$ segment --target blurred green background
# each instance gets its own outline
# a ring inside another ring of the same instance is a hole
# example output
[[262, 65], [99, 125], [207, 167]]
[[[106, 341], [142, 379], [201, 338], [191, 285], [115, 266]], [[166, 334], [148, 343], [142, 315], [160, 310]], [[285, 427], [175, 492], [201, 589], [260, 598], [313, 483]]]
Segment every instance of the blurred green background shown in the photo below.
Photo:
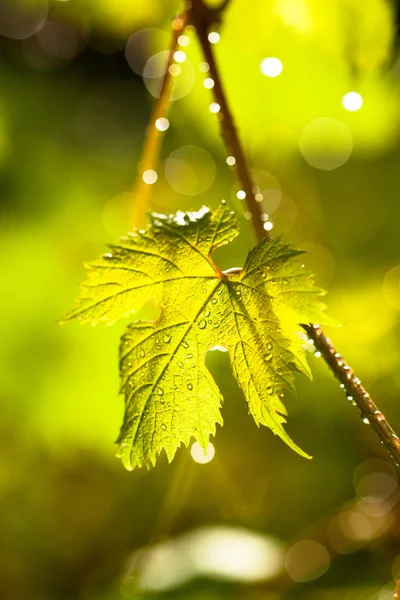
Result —
[[[173, 0], [0, 0], [0, 247], [2, 270], [1, 321], [0, 520], [0, 597], [5, 600], [240, 599], [389, 600], [400, 568], [400, 518], [397, 474], [369, 426], [364, 424], [320, 359], [309, 354], [315, 381], [298, 378], [298, 396], [285, 398], [289, 413], [288, 432], [315, 459], [306, 462], [265, 429], [257, 429], [233, 380], [225, 353], [210, 352], [206, 360], [224, 395], [224, 427], [217, 431], [214, 460], [200, 465], [184, 447], [170, 466], [163, 456], [154, 470], [128, 473], [113, 455], [124, 404], [118, 393], [118, 341], [126, 323], [94, 329], [73, 324], [61, 327], [56, 322], [72, 304], [84, 275], [83, 262], [94, 258], [132, 226], [133, 182], [150, 111], [163, 74], [170, 23], [180, 4]], [[344, 325], [328, 332], [395, 428], [400, 431], [400, 235], [400, 65], [397, 48], [397, 4], [382, 0], [232, 0], [221, 25], [215, 49], [242, 139], [275, 234], [308, 251], [306, 262], [316, 271], [319, 282], [329, 289], [329, 313]], [[186, 32], [190, 40], [174, 86], [174, 100], [152, 197], [152, 209], [163, 213], [215, 205], [224, 197], [241, 216], [243, 233], [232, 245], [218, 252], [217, 261], [223, 268], [240, 266], [255, 241], [243, 202], [236, 198], [237, 185], [218, 134], [218, 119], [209, 110], [212, 92], [204, 87], [204, 65], [192, 31]], [[270, 64], [279, 64], [280, 75], [271, 77]]]

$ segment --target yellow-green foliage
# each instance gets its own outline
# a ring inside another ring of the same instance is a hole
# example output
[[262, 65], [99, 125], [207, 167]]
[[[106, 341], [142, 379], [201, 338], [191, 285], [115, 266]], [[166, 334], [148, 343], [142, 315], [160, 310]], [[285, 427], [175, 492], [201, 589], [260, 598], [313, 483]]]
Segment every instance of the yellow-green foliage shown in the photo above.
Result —
[[308, 456], [295, 445], [283, 428], [286, 412], [281, 399], [283, 389], [294, 389], [294, 371], [309, 373], [302, 342], [296, 334], [302, 322], [327, 320], [322, 315], [323, 305], [316, 299], [323, 292], [314, 285], [313, 278], [297, 258], [301, 253], [278, 239], [261, 241], [249, 254], [243, 269], [222, 273], [211, 259], [212, 251], [234, 239], [239, 231], [237, 219], [224, 203], [214, 211], [204, 208], [196, 213], [179, 213], [168, 216], [151, 214], [151, 226], [121, 239], [120, 244], [89, 266], [88, 278], [76, 306], [65, 318], [95, 324], [101, 321], [112, 322], [139, 310], [148, 300], [162, 308], [157, 321], [136, 321], [129, 325], [121, 340], [120, 361], [122, 385], [126, 406], [124, 421], [118, 441], [120, 455], [127, 469], [155, 462], [156, 456], [163, 448], [171, 461], [182, 441], [186, 446], [193, 436], [206, 450], [210, 433], [214, 436], [216, 423], [223, 424], [220, 412], [222, 397], [204, 362], [207, 351], [217, 344], [228, 349], [234, 375], [243, 391], [249, 410], [256, 422], [267, 426], [299, 454]]

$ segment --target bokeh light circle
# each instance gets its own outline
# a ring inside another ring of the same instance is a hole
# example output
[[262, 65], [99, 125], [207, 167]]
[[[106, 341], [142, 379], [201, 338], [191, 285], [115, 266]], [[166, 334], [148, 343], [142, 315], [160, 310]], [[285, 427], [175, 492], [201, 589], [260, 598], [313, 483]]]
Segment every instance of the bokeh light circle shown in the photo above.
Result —
[[345, 109], [351, 112], [358, 111], [362, 107], [363, 103], [363, 98], [359, 93], [355, 92], [349, 92], [344, 95], [342, 100], [342, 104]]
[[348, 127], [344, 124], [334, 119], [323, 117], [312, 121], [305, 126], [301, 133], [299, 145], [302, 153], [306, 161], [312, 166], [321, 170], [333, 170], [343, 165], [350, 157], [353, 147], [353, 142], [352, 135]]
[[262, 196], [261, 204], [264, 212], [270, 215], [276, 212], [280, 204], [282, 197], [281, 187], [277, 178], [268, 172], [261, 169], [252, 169], [251, 171], [252, 177], [258, 188]]
[[383, 294], [387, 303], [393, 308], [400, 311], [400, 265], [397, 265], [389, 270], [385, 275], [382, 288]]
[[301, 249], [305, 250], [306, 254], [304, 257], [304, 261], [308, 267], [316, 274], [318, 283], [323, 286], [327, 286], [333, 278], [336, 268], [336, 262], [334, 257], [330, 250], [323, 245], [311, 242], [306, 242], [301, 245]]
[[263, 59], [260, 65], [260, 69], [263, 74], [264, 75], [271, 78], [275, 78], [281, 74], [283, 70], [283, 64], [278, 58], [274, 57], [270, 57]]
[[209, 189], [213, 182], [216, 174], [216, 168], [215, 163], [210, 153], [202, 148], [191, 145], [185, 145], [172, 152], [166, 161], [165, 172], [168, 181], [172, 188], [177, 192], [185, 195], [192, 196], [202, 193]]
[[198, 442], [195, 442], [191, 448], [191, 455], [194, 461], [199, 464], [206, 464], [212, 461], [215, 455], [215, 447], [210, 441], [205, 452]]
[[33, 3], [32, 0], [5, 0], [0, 3], [0, 35], [13, 39], [26, 39], [36, 34], [45, 24], [48, 12], [48, 4], [47, 0], [37, 0]]
[[285, 566], [290, 578], [297, 582], [307, 582], [318, 578], [324, 574], [330, 567], [330, 557], [326, 548], [320, 543], [310, 540], [302, 540], [289, 548], [285, 561]]
[[102, 217], [103, 223], [105, 228], [110, 235], [116, 238], [126, 233], [127, 224], [132, 219], [132, 215], [135, 198], [132, 192], [123, 192], [115, 196], [114, 196], [107, 201], [104, 207]]
[[40, 47], [47, 55], [60, 60], [72, 60], [84, 47], [86, 40], [80, 31], [71, 24], [65, 21], [56, 19], [49, 19], [37, 34], [37, 39]]
[[145, 28], [133, 34], [129, 39], [126, 45], [125, 52], [125, 57], [131, 69], [138, 75], [143, 75], [146, 64], [150, 57], [159, 52], [165, 50], [169, 43], [169, 38], [166, 32], [157, 28]]
[[[143, 71], [143, 76], [144, 82], [149, 92], [155, 97], [159, 97], [162, 84], [166, 69], [169, 54], [169, 50], [164, 50], [152, 56], [147, 61]], [[189, 93], [194, 85], [195, 77], [194, 68], [190, 60], [186, 60], [178, 65], [174, 63], [170, 68], [170, 73], [174, 76], [171, 93], [171, 101], [175, 101], [183, 97]]]

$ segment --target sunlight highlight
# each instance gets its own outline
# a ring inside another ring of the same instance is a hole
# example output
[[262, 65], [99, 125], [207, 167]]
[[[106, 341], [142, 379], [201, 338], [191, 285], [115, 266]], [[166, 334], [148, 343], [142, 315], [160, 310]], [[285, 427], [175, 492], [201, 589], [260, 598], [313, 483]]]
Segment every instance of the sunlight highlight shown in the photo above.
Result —
[[183, 63], [186, 59], [186, 54], [185, 52], [181, 50], [177, 50], [174, 54], [174, 60], [178, 63]]
[[220, 105], [217, 103], [214, 102], [210, 104], [209, 107], [210, 112], [215, 114], [219, 112], [220, 110]]
[[283, 64], [278, 58], [274, 57], [268, 57], [263, 60], [260, 65], [260, 69], [263, 74], [268, 77], [273, 78], [277, 77], [282, 73], [283, 69]]
[[205, 454], [203, 450], [199, 443], [195, 442], [192, 446], [191, 451], [191, 455], [193, 459], [196, 463], [202, 464], [206, 464], [212, 461], [215, 455], [215, 450], [214, 445], [210, 442], [208, 445], [206, 453]]
[[158, 176], [156, 172], [157, 171], [151, 170], [153, 169], [149, 169], [145, 171], [144, 172], [142, 176], [143, 180], [146, 184], [152, 185], [153, 184], [157, 181]]
[[203, 83], [204, 87], [207, 89], [212, 89], [214, 86], [214, 80], [211, 78], [206, 78]]
[[215, 44], [219, 42], [220, 40], [220, 34], [217, 32], [213, 31], [208, 34], [208, 39], [210, 43]]
[[194, 533], [188, 539], [188, 550], [197, 571], [209, 577], [225, 580], [251, 582], [259, 582], [274, 578], [283, 568], [283, 552], [278, 542], [246, 529], [237, 529], [225, 527], [213, 528], [209, 527]]
[[169, 120], [166, 118], [158, 118], [156, 121], [155, 125], [158, 130], [162, 132], [167, 130], [169, 127]]
[[359, 93], [355, 92], [349, 92], [344, 95], [342, 100], [342, 104], [344, 108], [348, 111], [353, 112], [357, 111], [362, 108], [363, 102], [363, 98]]
[[182, 35], [178, 37], [178, 44], [183, 47], [184, 47], [188, 46], [190, 42], [190, 38], [189, 37], [185, 35]]

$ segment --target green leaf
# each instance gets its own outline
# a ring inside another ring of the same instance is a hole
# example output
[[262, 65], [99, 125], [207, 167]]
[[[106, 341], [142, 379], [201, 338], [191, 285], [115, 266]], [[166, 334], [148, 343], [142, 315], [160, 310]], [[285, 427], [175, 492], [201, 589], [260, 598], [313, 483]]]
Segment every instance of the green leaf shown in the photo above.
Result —
[[299, 252], [277, 238], [273, 241], [263, 240], [250, 252], [243, 268], [222, 273], [211, 259], [212, 251], [235, 238], [240, 228], [235, 217], [223, 203], [215, 212], [204, 208], [196, 213], [179, 213], [168, 216], [151, 214], [151, 226], [122, 238], [119, 245], [110, 247], [110, 252], [88, 266], [88, 277], [76, 306], [66, 317], [96, 324], [101, 321], [111, 323], [140, 309], [145, 302], [152, 301], [161, 308], [161, 315], [155, 322], [131, 322], [122, 338], [120, 350], [121, 390], [125, 396], [126, 411], [118, 442], [120, 456], [127, 469], [155, 463], [157, 454], [164, 448], [170, 462], [181, 443], [187, 445], [193, 436], [206, 451], [210, 434], [214, 436], [217, 423], [222, 424], [220, 411], [222, 397], [204, 362], [207, 351], [215, 345], [223, 346], [228, 350], [234, 375], [243, 391], [249, 410], [257, 424], [266, 425], [300, 455], [307, 456], [290, 438], [284, 428], [286, 411], [282, 402], [283, 389], [294, 390], [294, 375], [297, 370], [310, 375], [299, 333], [299, 323], [326, 322], [318, 297], [324, 292], [315, 286], [312, 276], [299, 261]]

